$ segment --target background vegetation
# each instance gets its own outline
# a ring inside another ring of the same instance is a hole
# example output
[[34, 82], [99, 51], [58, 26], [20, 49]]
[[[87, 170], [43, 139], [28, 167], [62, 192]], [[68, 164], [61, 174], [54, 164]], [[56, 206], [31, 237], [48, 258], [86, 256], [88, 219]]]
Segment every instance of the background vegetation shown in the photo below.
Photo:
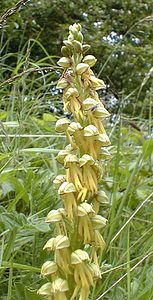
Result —
[[[58, 207], [59, 199], [53, 188], [52, 179], [62, 171], [55, 158], [59, 149], [63, 148], [65, 141], [64, 137], [56, 134], [54, 129], [55, 121], [63, 114], [61, 98], [61, 93], [56, 91], [56, 82], [60, 75], [60, 70], [56, 65], [63, 39], [67, 36], [69, 25], [75, 22], [81, 23], [86, 42], [91, 45], [90, 53], [96, 55], [98, 62], [93, 70], [107, 83], [107, 88], [100, 96], [106, 107], [111, 113], [111, 119], [106, 123], [112, 144], [110, 148], [112, 154], [111, 159], [107, 160], [104, 167], [104, 176], [101, 182], [101, 186], [106, 192], [110, 200], [109, 204], [102, 208], [103, 213], [109, 220], [108, 225], [103, 234], [107, 244], [107, 248], [101, 259], [102, 280], [97, 285], [91, 299], [128, 300], [153, 300], [153, 267], [152, 263], [153, 247], [153, 216], [152, 212], [153, 162], [152, 102], [153, 90], [152, 80], [153, 68], [152, 64], [153, 46], [153, 4], [151, 0], [138, 1], [104, 0], [73, 1], [57, 0], [24, 1], [25, 3], [16, 12], [7, 18], [1, 17], [0, 22], [1, 31], [0, 40], [0, 151], [0, 234], [1, 240], [0, 263], [0, 300], [38, 300], [42, 299], [35, 292], [43, 280], [39, 274], [41, 266], [46, 259], [46, 254], [42, 249], [44, 244], [51, 234], [51, 229], [45, 224], [44, 219], [49, 210]], [[0, 15], [4, 17], [4, 12], [16, 5], [16, 0], [1, 0]]]

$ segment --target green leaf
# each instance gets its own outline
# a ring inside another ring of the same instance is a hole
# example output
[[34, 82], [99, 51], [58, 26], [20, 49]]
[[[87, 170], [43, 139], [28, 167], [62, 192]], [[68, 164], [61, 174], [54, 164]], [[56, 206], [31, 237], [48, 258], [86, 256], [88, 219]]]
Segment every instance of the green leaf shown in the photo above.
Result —
[[13, 269], [22, 270], [22, 271], [24, 270], [30, 272], [40, 273], [41, 269], [39, 268], [38, 268], [28, 265], [21, 264], [9, 262], [10, 261], [3, 261], [2, 263], [2, 267], [5, 268], [10, 268], [12, 264], [13, 268]]
[[7, 261], [8, 259], [9, 261], [9, 258], [12, 252], [14, 247], [14, 243], [16, 238], [17, 230], [16, 228], [13, 228], [12, 232], [11, 230], [8, 236], [8, 238], [6, 246], [4, 250], [3, 257], [3, 259]]
[[36, 291], [31, 291], [26, 288], [25, 289], [25, 300], [44, 300], [44, 298], [38, 295], [37, 295]]
[[52, 114], [44, 113], [43, 115], [43, 119], [44, 121], [49, 123], [56, 122], [57, 118]]
[[147, 139], [144, 143], [142, 148], [143, 154], [144, 159], [146, 159], [151, 156], [152, 153], [153, 155], [153, 139]]
[[16, 296], [17, 296], [16, 300], [43, 300], [45, 299], [40, 296], [36, 294], [38, 293], [36, 291], [32, 291], [30, 290], [21, 283], [16, 283]]
[[152, 299], [153, 295], [153, 284], [152, 286], [145, 289], [146, 290], [142, 292], [140, 296], [137, 296], [139, 297], [135, 299], [138, 300], [152, 300], [153, 298]]
[[5, 230], [9, 229], [11, 230], [13, 228], [22, 227], [26, 225], [27, 221], [27, 220], [24, 214], [20, 213], [19, 215], [17, 212], [10, 213], [6, 212], [2, 212], [4, 213], [1, 213], [0, 218], [0, 223], [4, 225]]
[[53, 132], [52, 124], [50, 123], [48, 123], [45, 121], [44, 120], [33, 117], [32, 116], [32, 120], [36, 123], [39, 128], [46, 131]]
[[58, 153], [59, 150], [58, 149], [46, 148], [27, 148], [25, 149], [21, 149], [20, 152], [26, 152], [41, 153]]
[[5, 180], [7, 181], [5, 181], [2, 183], [2, 187], [3, 195], [6, 196], [9, 192], [14, 190], [13, 186], [12, 185], [9, 181]]
[[19, 283], [16, 283], [15, 286], [16, 294], [17, 298], [15, 299], [20, 300], [25, 300], [24, 293], [24, 288], [25, 288], [23, 284]]
[[6, 118], [8, 114], [8, 112], [2, 111], [0, 111], [0, 120], [2, 120], [6, 119]]
[[33, 228], [37, 230], [35, 231], [42, 232], [48, 232], [50, 229], [49, 225], [45, 223], [45, 221], [41, 219], [32, 219], [31, 222], [29, 222], [28, 226], [29, 224], [30, 228]]
[[139, 199], [143, 200], [151, 193], [151, 189], [148, 188], [150, 187], [144, 186], [142, 184], [142, 186], [136, 189], [136, 193]]

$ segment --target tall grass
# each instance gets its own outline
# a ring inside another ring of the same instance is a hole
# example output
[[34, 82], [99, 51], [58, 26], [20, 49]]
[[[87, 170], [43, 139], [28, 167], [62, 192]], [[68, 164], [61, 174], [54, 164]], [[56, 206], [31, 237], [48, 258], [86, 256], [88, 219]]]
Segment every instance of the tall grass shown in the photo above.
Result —
[[[55, 64], [56, 58], [49, 55], [40, 43], [36, 40], [30, 40], [16, 53], [7, 53], [8, 40], [4, 45], [0, 62], [1, 97], [0, 120], [1, 127], [0, 136], [0, 168], [1, 172], [0, 179], [1, 188], [0, 225], [1, 246], [0, 259], [0, 299], [13, 299], [24, 300], [43, 299], [35, 293], [42, 280], [39, 275], [41, 266], [45, 258], [42, 249], [45, 242], [52, 233], [51, 229], [44, 223], [44, 217], [49, 210], [58, 207], [58, 199], [53, 189], [52, 181], [57, 174], [62, 172], [60, 167], [57, 163], [55, 157], [59, 149], [63, 148], [65, 141], [63, 137], [55, 134], [54, 125], [55, 121], [58, 117], [58, 113], [52, 113], [53, 106], [60, 107], [60, 96], [54, 88], [58, 77], [60, 73]], [[102, 280], [98, 282], [91, 297], [92, 300], [98, 299], [121, 300], [125, 299], [132, 300], [153, 300], [153, 267], [152, 262], [153, 248], [152, 186], [153, 186], [152, 168], [153, 154], [152, 156], [153, 143], [150, 136], [151, 132], [151, 104], [149, 108], [149, 121], [141, 116], [134, 119], [122, 113], [122, 106], [125, 100], [123, 96], [115, 124], [109, 123], [107, 125], [112, 144], [110, 148], [111, 157], [104, 166], [104, 176], [100, 183], [110, 199], [110, 203], [102, 207], [103, 213], [109, 220], [107, 228], [104, 232], [107, 248], [101, 256], [101, 262]], [[44, 58], [37, 61], [31, 60], [31, 53], [35, 48], [36, 44], [44, 50]], [[131, 126], [132, 121], [136, 124], [140, 131]]]

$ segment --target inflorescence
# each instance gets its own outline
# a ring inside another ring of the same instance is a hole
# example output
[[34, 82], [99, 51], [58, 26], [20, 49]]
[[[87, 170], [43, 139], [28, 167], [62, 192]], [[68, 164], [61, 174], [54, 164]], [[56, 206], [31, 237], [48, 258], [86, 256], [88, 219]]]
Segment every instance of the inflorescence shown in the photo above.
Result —
[[105, 242], [101, 234], [101, 230], [106, 224], [107, 220], [98, 213], [101, 204], [107, 202], [107, 197], [104, 191], [98, 190], [98, 182], [102, 175], [102, 161], [110, 154], [106, 147], [111, 144], [106, 133], [102, 121], [110, 115], [100, 100], [98, 95], [97, 90], [105, 88], [104, 81], [96, 77], [91, 69], [95, 64], [97, 60], [93, 55], [85, 55], [90, 46], [83, 43], [83, 37], [80, 24], [74, 24], [69, 27], [69, 34], [68, 39], [64, 41], [64, 45], [61, 50], [63, 57], [58, 61], [58, 65], [64, 69], [62, 76], [59, 80], [57, 86], [58, 89], [63, 89], [63, 96], [64, 110], [68, 111], [73, 119], [63, 118], [59, 119], [56, 124], [56, 132], [66, 134], [68, 143], [66, 147], [58, 153], [57, 161], [64, 165], [65, 175], [59, 175], [55, 178], [54, 183], [62, 202], [62, 207], [55, 210], [51, 210], [46, 217], [46, 222], [50, 224], [54, 224], [54, 236], [47, 241], [43, 248], [54, 253], [54, 257], [53, 261], [46, 261], [43, 265], [41, 271], [42, 276], [47, 277], [48, 282], [39, 289], [38, 294], [45, 296], [49, 300], [72, 300], [76, 299], [83, 300], [87, 300], [91, 291], [97, 280], [101, 278], [99, 262], [99, 252], [105, 248]]

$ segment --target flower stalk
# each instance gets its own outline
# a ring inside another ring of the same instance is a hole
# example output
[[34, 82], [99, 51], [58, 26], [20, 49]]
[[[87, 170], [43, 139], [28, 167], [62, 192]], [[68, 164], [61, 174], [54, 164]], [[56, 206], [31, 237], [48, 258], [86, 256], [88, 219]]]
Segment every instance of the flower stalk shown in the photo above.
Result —
[[100, 79], [96, 77], [91, 69], [95, 64], [97, 60], [93, 55], [84, 55], [90, 46], [83, 43], [83, 37], [80, 24], [74, 24], [69, 27], [69, 34], [68, 39], [64, 41], [64, 45], [61, 50], [63, 57], [58, 61], [58, 65], [64, 69], [62, 76], [58, 81], [57, 88], [63, 89], [63, 98], [64, 110], [68, 111], [73, 119], [72, 121], [66, 118], [62, 118], [56, 122], [56, 131], [65, 134], [67, 138], [68, 144], [64, 149], [60, 151], [57, 157], [57, 161], [63, 164], [65, 171], [65, 175], [59, 175], [55, 178], [54, 183], [62, 202], [62, 208], [50, 211], [46, 218], [46, 222], [54, 225], [56, 235], [47, 241], [44, 247], [47, 251], [55, 253], [53, 261], [47, 261], [42, 265], [41, 274], [47, 278], [48, 282], [39, 289], [38, 293], [49, 300], [57, 300], [63, 299], [72, 300], [76, 299], [83, 300], [87, 300], [96, 281], [101, 278], [99, 262], [99, 250], [105, 249], [105, 242], [102, 236], [101, 231], [106, 225], [107, 220], [98, 213], [101, 204], [107, 202], [107, 197], [104, 191], [98, 191], [98, 182], [102, 175], [102, 168], [101, 161], [110, 154], [106, 147], [111, 144], [102, 123], [109, 114], [100, 100], [98, 95], [97, 90], [105, 88], [104, 82]]

